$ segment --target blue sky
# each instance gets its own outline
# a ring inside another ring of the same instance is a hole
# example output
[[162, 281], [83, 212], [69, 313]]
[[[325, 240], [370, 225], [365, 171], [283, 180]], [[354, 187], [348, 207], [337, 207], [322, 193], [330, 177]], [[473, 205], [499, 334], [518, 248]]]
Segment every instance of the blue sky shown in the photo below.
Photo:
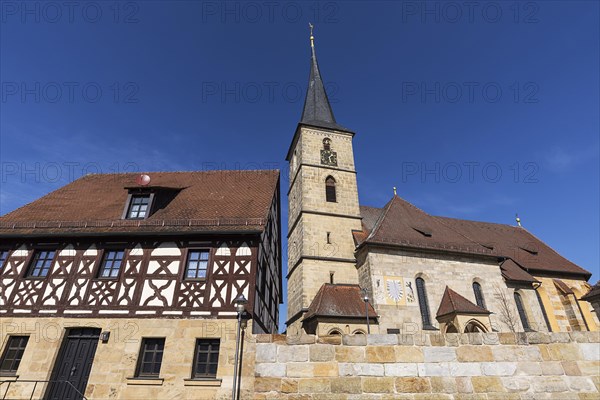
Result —
[[568, 258], [594, 273], [593, 282], [599, 275], [599, 3], [595, 1], [469, 2], [358, 1], [338, 2], [101, 1], [61, 3], [1, 1], [0, 40], [0, 146], [1, 168], [0, 213], [4, 214], [88, 172], [281, 168], [283, 194], [288, 189], [287, 168], [284, 158], [301, 113], [309, 67], [308, 21], [314, 23], [318, 58], [338, 123], [357, 131], [354, 143], [361, 204], [383, 206], [397, 186], [399, 195], [432, 214], [512, 224], [518, 212], [525, 227]]

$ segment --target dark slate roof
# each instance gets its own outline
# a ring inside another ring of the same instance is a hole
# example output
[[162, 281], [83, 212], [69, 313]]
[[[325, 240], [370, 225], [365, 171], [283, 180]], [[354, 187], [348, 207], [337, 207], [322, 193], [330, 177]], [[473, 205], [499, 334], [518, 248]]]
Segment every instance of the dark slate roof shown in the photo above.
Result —
[[300, 123], [302, 124], [336, 130], [351, 132], [350, 130], [337, 124], [323, 83], [318, 64], [314, 45], [311, 44], [311, 62], [308, 86], [302, 115]]
[[122, 216], [130, 189], [141, 188], [135, 181], [141, 175], [137, 173], [87, 175], [31, 203], [0, 217], [0, 236], [61, 234], [130, 233], [237, 232], [254, 232], [263, 230], [273, 198], [278, 187], [279, 171], [249, 171], [226, 171], [178, 172], [147, 172], [151, 179], [150, 185], [145, 187], [157, 191], [156, 200], [164, 194], [160, 207], [144, 220], [123, 220]]
[[581, 299], [588, 301], [590, 301], [595, 298], [600, 297], [600, 279], [590, 290], [587, 294], [583, 295]]
[[[315, 296], [304, 317], [304, 320], [319, 316], [332, 317], [359, 318], [365, 318], [365, 303], [362, 297], [361, 289], [358, 285], [352, 284], [323, 284]], [[369, 302], [368, 309], [370, 318], [376, 318], [377, 314]]]
[[436, 317], [440, 317], [451, 314], [491, 314], [491, 312], [473, 303], [446, 286], [440, 305], [437, 312]]
[[[503, 274], [510, 280], [528, 282], [534, 279], [530, 274], [535, 273], [555, 273], [578, 275], [585, 279], [590, 277], [591, 273], [573, 263], [562, 256], [524, 228], [501, 224], [464, 220], [430, 215], [395, 195], [383, 208], [361, 207], [361, 213], [363, 217], [362, 231], [353, 233], [357, 246], [372, 244], [390, 245], [408, 248], [435, 250], [454, 253], [490, 256], [513, 260], [515, 265], [509, 263], [504, 266]], [[525, 274], [518, 272], [515, 266], [527, 271]]]

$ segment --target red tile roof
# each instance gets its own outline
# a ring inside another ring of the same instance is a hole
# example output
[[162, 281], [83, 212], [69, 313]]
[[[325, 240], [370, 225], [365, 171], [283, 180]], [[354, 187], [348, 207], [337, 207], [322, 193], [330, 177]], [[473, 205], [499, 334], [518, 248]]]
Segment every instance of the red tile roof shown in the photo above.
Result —
[[[428, 214], [395, 195], [382, 210], [377, 221], [364, 242], [370, 243], [387, 244], [423, 249], [460, 252], [474, 254], [497, 255], [495, 251], [487, 248], [469, 239], [452, 229], [435, 217]], [[364, 228], [368, 230], [368, 225]]]
[[[323, 284], [315, 296], [307, 312], [304, 317], [304, 320], [320, 316], [335, 317], [358, 318], [365, 318], [365, 303], [363, 299], [361, 289], [358, 285], [348, 284]], [[376, 318], [377, 314], [369, 302], [368, 308], [369, 318]]]
[[[354, 239], [358, 246], [369, 244], [392, 245], [408, 248], [425, 249], [436, 251], [510, 258], [520, 268], [532, 273], [556, 273], [578, 275], [587, 280], [592, 274], [563, 257], [524, 228], [501, 224], [471, 221], [430, 215], [395, 195], [390, 202], [380, 209], [375, 223], [372, 222], [377, 214], [373, 207], [360, 207], [363, 214], [363, 231], [354, 233]], [[519, 273], [513, 265], [507, 264], [503, 272], [517, 281], [531, 281], [531, 275]]]
[[123, 220], [122, 216], [130, 188], [141, 188], [135, 181], [141, 175], [137, 173], [87, 175], [31, 203], [0, 217], [0, 236], [37, 235], [79, 233], [136, 233], [230, 231], [262, 231], [278, 184], [279, 171], [238, 171], [167, 172], [155, 172], [147, 173], [151, 178], [150, 185], [145, 188], [163, 189], [167, 188], [174, 197], [169, 196], [164, 203], [145, 220]]
[[502, 261], [500, 265], [501, 272], [506, 281], [524, 283], [528, 283], [530, 284], [540, 282], [528, 273], [523, 269], [516, 263], [511, 259], [507, 259]]
[[557, 289], [559, 289], [564, 295], [573, 294], [574, 294], [573, 290], [565, 283], [562, 280], [558, 279], [553, 279], [553, 282]]
[[437, 312], [436, 317], [440, 317], [451, 314], [491, 314], [491, 312], [473, 303], [446, 286], [440, 305]]

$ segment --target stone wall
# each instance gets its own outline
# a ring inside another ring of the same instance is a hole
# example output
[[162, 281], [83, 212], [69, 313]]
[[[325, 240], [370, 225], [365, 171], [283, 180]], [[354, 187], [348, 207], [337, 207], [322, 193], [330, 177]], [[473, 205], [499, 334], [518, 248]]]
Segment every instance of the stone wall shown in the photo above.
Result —
[[[65, 334], [65, 327], [94, 327], [111, 333], [108, 343], [98, 343], [85, 393], [87, 399], [215, 399], [231, 399], [236, 339], [236, 319], [230, 319], [180, 319], [72, 318], [1, 318], [0, 343], [5, 344], [8, 335], [25, 335], [30, 337], [16, 376], [0, 376], [0, 381], [17, 380], [49, 380]], [[220, 338], [221, 342], [216, 380], [190, 380], [196, 338]], [[145, 337], [165, 337], [164, 355], [159, 380], [142, 380], [134, 379], [141, 341]], [[254, 377], [254, 339], [248, 334], [248, 340], [244, 340], [242, 374], [242, 393], [245, 399], [251, 397]], [[17, 381], [10, 384], [10, 390], [6, 393], [7, 381], [0, 388], [0, 398], [6, 394], [6, 399], [18, 399], [41, 398], [47, 386], [40, 382], [34, 390], [34, 383]], [[251, 332], [250, 324], [246, 331]]]
[[[486, 307], [491, 312], [490, 321], [495, 330], [508, 333], [510, 329], [503, 319], [501, 311], [502, 305], [497, 292], [502, 291], [510, 303], [517, 330], [523, 330], [513, 299], [513, 290], [507, 287], [495, 260], [477, 259], [473, 257], [463, 257], [446, 254], [435, 256], [398, 249], [371, 248], [366, 256], [358, 257], [361, 262], [359, 266], [360, 286], [369, 288], [372, 294], [372, 302], [379, 316], [379, 333], [386, 333], [388, 328], [400, 329], [404, 332], [407, 326], [415, 326], [414, 330], [422, 329], [421, 315], [417, 300], [410, 305], [404, 304], [390, 304], [387, 297], [386, 278], [402, 277], [406, 280], [411, 280], [414, 289], [414, 279], [420, 277], [424, 279], [432, 324], [439, 329], [439, 324], [435, 319], [446, 285], [475, 304], [476, 301], [472, 286], [473, 282], [478, 282], [481, 286], [482, 292]], [[547, 330], [540, 307], [533, 288], [521, 288], [531, 326], [537, 331]]]
[[[288, 318], [292, 319], [308, 307], [322, 285], [330, 282], [330, 273], [334, 272], [334, 283], [358, 283], [358, 277], [354, 263], [355, 246], [352, 231], [361, 229], [360, 213], [352, 141], [352, 135], [347, 133], [301, 127], [290, 159], [290, 186], [288, 198], [289, 211], [288, 216], [288, 264], [289, 268], [288, 285]], [[337, 154], [337, 166], [321, 165], [321, 152], [325, 138], [331, 139], [331, 150]], [[326, 202], [325, 180], [331, 175], [336, 181], [336, 202]], [[301, 330], [301, 321], [298, 319], [288, 327], [288, 331], [297, 332]]]
[[600, 325], [598, 318], [593, 311], [591, 304], [586, 301], [580, 300], [575, 301], [576, 296], [578, 300], [590, 290], [590, 286], [583, 280], [561, 279], [561, 281], [569, 287], [573, 291], [575, 296], [571, 295], [566, 296], [557, 289], [551, 277], [535, 276], [541, 283], [538, 291], [545, 305], [550, 324], [555, 331], [587, 330], [597, 331]]
[[596, 332], [559, 333], [529, 333], [449, 334], [445, 336], [427, 333], [420, 335], [348, 335], [317, 338], [313, 336], [289, 337], [281, 335], [256, 335], [256, 350], [254, 399], [488, 399], [598, 399], [600, 395], [600, 335]]

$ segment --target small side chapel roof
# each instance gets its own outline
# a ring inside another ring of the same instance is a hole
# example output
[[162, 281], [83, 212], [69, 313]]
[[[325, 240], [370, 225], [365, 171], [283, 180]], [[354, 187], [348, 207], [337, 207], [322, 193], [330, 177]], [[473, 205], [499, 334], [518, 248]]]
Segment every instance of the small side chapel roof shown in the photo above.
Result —
[[[352, 284], [323, 284], [313, 299], [303, 320], [306, 320], [317, 316], [348, 318], [365, 318], [365, 305], [361, 293], [361, 289], [358, 285]], [[377, 313], [369, 302], [368, 307], [369, 318], [377, 318]]]
[[446, 286], [440, 305], [437, 312], [436, 317], [440, 317], [451, 314], [491, 314], [491, 312], [473, 303]]

